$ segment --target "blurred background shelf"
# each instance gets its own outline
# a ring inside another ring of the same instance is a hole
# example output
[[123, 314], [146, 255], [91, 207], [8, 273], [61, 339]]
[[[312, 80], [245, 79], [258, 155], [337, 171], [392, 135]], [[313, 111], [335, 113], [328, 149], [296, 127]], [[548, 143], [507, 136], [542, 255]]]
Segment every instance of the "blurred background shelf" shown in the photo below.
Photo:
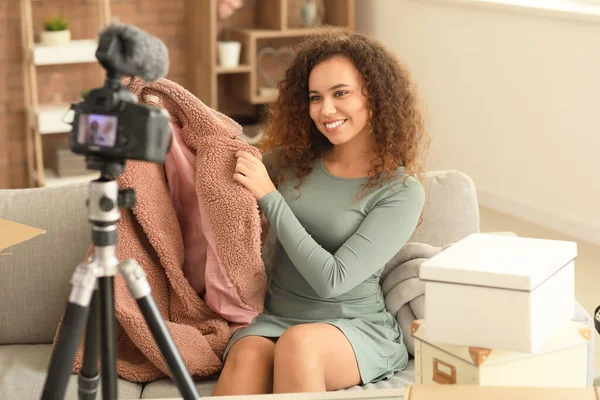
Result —
[[[327, 29], [319, 26], [314, 28], [296, 28], [280, 30], [266, 29], [243, 29], [236, 31], [242, 34], [248, 36], [252, 39], [286, 38], [300, 38], [322, 32]], [[348, 30], [351, 28], [344, 26], [333, 25], [342, 30]]]
[[253, 104], [268, 104], [272, 102], [276, 99], [276, 95], [271, 96], [259, 95], [253, 95], [249, 101]]
[[[304, 0], [249, 0], [226, 21], [218, 18], [218, 0], [182, 0], [178, 14], [184, 17], [177, 22], [177, 41], [170, 37], [175, 33], [159, 24], [148, 32], [160, 38], [176, 53], [184, 53], [185, 59], [178, 55], [172, 69], [178, 75], [169, 77], [179, 82], [208, 106], [230, 117], [246, 129], [248, 142], [254, 143], [262, 137], [254, 129], [264, 125], [268, 107], [276, 98], [269, 92], [281, 78], [291, 58], [264, 56], [264, 49], [292, 49], [307, 36], [319, 32], [331, 26], [350, 31], [354, 30], [355, 0], [315, 0], [320, 9], [314, 23], [303, 20], [301, 8], [314, 3]], [[58, 147], [67, 147], [71, 126], [70, 105], [67, 101], [78, 98], [82, 90], [97, 87], [103, 83], [107, 72], [99, 65], [95, 56], [98, 43], [95, 34], [111, 22], [111, 4], [118, 10], [130, 9], [112, 0], [82, 0], [64, 13], [73, 23], [73, 39], [64, 45], [47, 46], [39, 43], [43, 27], [42, 20], [65, 6], [51, 2], [31, 0], [20, 0], [21, 53], [25, 120], [26, 171], [24, 175], [27, 187], [46, 186], [46, 172], [61, 170], [54, 164]], [[218, 42], [228, 38], [241, 42], [240, 64], [232, 68], [219, 66]], [[49, 184], [57, 183], [57, 176], [49, 175]], [[147, 29], [139, 20], [126, 21]], [[74, 69], [82, 69], [75, 79], [70, 72]], [[187, 66], [177, 70], [177, 64]]]
[[96, 171], [91, 171], [87, 173], [75, 176], [61, 177], [57, 176], [55, 171], [51, 169], [45, 169], [44, 173], [45, 175], [45, 186], [50, 187], [58, 187], [74, 183], [80, 183], [89, 182], [100, 177], [100, 173]]
[[244, 73], [251, 72], [252, 68], [250, 65], [240, 65], [236, 67], [225, 67], [217, 66], [216, 69], [216, 73], [219, 74], [225, 74]]
[[[274, 89], [272, 81], [280, 80], [291, 58], [288, 54], [278, 58], [277, 49], [292, 49], [309, 35], [316, 34], [332, 27], [347, 31], [354, 31], [355, 11], [355, 0], [319, 0], [315, 3], [321, 5], [316, 20], [313, 25], [306, 27], [301, 15], [301, 8], [308, 3], [304, 0], [256, 0], [247, 2], [226, 21], [219, 21], [217, 13], [218, 0], [186, 0], [186, 8], [189, 62], [194, 66], [189, 78], [187, 89], [201, 100], [204, 104], [221, 112], [243, 125], [242, 120], [251, 125], [263, 123], [268, 105], [275, 100], [276, 96], [262, 94], [268, 85], [270, 89]], [[225, 39], [242, 43], [239, 66], [231, 68], [224, 68], [219, 65], [218, 42]], [[258, 60], [258, 55], [266, 48], [275, 49], [273, 53]], [[265, 70], [270, 79], [265, 79]], [[259, 66], [263, 73], [259, 73]]]
[[73, 113], [70, 109], [70, 104], [64, 103], [66, 104], [39, 104], [37, 115], [38, 119], [39, 131], [41, 135], [50, 134], [63, 133], [70, 132], [72, 128], [70, 124], [63, 122], [72, 120]]
[[[20, 0], [22, 60], [24, 101], [27, 116], [25, 130], [27, 162], [27, 178], [29, 187], [51, 186], [71, 181], [76, 178], [59, 178], [52, 171], [61, 170], [63, 164], [58, 164], [56, 155], [69, 139], [65, 134], [71, 131], [71, 126], [63, 121], [70, 121], [69, 113], [70, 105], [62, 100], [62, 93], [68, 85], [68, 80], [62, 77], [57, 81], [66, 81], [56, 87], [52, 86], [52, 81], [38, 81], [38, 74], [43, 75], [39, 68], [54, 70], [57, 76], [62, 75], [56, 70], [62, 65], [89, 63], [97, 64], [96, 53], [98, 42], [93, 39], [82, 39], [70, 40], [65, 44], [43, 45], [35, 39], [36, 32], [42, 35], [34, 21], [33, 0]], [[97, 21], [97, 32], [110, 23], [110, 0], [94, 0], [92, 19]], [[52, 94], [53, 100], [40, 99], [40, 88]], [[105, 76], [105, 71], [99, 68], [100, 73], [98, 77], [103, 83]], [[59, 101], [61, 104], [48, 104], [49, 101]], [[92, 36], [88, 30], [83, 38]], [[42, 9], [40, 8], [36, 5], [38, 14]], [[90, 175], [82, 177], [88, 181]], [[61, 161], [70, 159], [62, 156]], [[77, 95], [70, 94], [71, 98]]]
[[72, 40], [68, 45], [56, 46], [45, 46], [38, 43], [35, 44], [33, 54], [34, 64], [39, 66], [46, 65], [68, 64], [97, 62], [95, 54], [98, 44], [96, 40]]

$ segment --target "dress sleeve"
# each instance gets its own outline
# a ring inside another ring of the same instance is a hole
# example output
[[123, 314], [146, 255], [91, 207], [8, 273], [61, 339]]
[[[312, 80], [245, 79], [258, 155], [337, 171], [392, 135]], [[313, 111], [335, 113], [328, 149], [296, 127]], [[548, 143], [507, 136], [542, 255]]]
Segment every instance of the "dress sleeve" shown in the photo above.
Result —
[[355, 233], [333, 254], [322, 248], [306, 231], [278, 191], [273, 191], [259, 200], [259, 206], [268, 218], [271, 226], [276, 232], [278, 240], [299, 272], [321, 298], [329, 298], [338, 296], [349, 291], [378, 271], [401, 249], [411, 236], [418, 222], [425, 200], [425, 195], [422, 185], [411, 177], [404, 186], [379, 200], [363, 221]]

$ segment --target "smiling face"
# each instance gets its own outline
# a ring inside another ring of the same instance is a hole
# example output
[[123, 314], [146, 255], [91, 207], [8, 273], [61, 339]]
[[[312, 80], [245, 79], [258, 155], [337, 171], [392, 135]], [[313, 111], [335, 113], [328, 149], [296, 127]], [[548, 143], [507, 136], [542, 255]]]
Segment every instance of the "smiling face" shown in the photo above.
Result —
[[367, 107], [367, 99], [362, 92], [362, 79], [358, 71], [350, 60], [344, 57], [337, 56], [317, 64], [311, 71], [308, 82], [309, 90], [309, 113], [317, 128], [333, 145], [337, 145], [366, 140], [370, 132], [368, 127], [369, 111]]

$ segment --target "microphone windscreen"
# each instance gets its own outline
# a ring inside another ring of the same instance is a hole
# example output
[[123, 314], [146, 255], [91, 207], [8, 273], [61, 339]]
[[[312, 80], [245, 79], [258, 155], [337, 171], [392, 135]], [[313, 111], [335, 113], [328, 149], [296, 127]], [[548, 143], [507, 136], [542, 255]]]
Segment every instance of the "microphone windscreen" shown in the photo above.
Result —
[[145, 81], [152, 82], [167, 74], [169, 66], [169, 61], [168, 50], [166, 46], [162, 41], [139, 28], [135, 26], [116, 22], [113, 22], [100, 33], [100, 41], [104, 35], [117, 36], [122, 44], [123, 60], [127, 70], [123, 72], [127, 75], [133, 75], [141, 77]]

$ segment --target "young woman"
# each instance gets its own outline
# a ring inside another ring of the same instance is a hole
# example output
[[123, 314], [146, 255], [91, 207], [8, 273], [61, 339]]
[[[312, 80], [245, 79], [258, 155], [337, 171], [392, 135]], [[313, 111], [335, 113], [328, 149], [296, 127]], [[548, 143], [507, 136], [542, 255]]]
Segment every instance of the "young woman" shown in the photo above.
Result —
[[236, 332], [225, 351], [225, 363], [213, 395], [336, 390], [389, 378], [407, 365], [408, 356], [397, 321], [386, 309], [379, 281], [383, 267], [409, 239], [419, 221], [425, 198], [424, 190], [418, 179], [429, 140], [425, 131], [410, 76], [394, 56], [373, 39], [359, 34], [332, 31], [309, 39], [302, 45], [279, 87], [279, 95], [271, 110], [270, 121], [262, 143], [265, 164], [246, 152], [239, 152], [234, 177], [254, 195], [277, 235], [276, 263], [270, 277], [264, 312], [248, 326]]

